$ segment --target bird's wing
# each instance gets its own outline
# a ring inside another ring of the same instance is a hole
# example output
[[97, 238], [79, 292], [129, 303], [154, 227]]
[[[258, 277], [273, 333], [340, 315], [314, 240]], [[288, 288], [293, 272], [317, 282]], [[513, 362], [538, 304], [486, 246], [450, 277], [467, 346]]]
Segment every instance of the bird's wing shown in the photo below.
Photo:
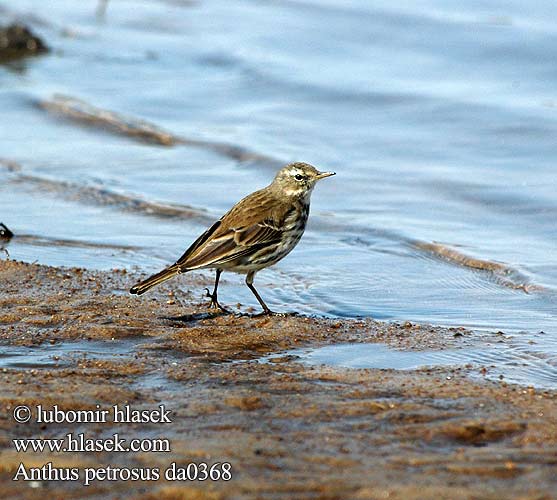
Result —
[[259, 191], [242, 200], [217, 223], [199, 238], [177, 263], [182, 270], [217, 266], [251, 254], [270, 244], [281, 241], [283, 221], [294, 208], [285, 206], [272, 197], [261, 196]]
[[242, 246], [249, 246], [253, 244], [264, 243], [268, 243], [280, 239], [282, 232], [280, 224], [272, 219], [265, 219], [260, 222], [233, 229], [234, 233], [233, 237], [237, 245]]
[[268, 245], [280, 242], [282, 234], [282, 230], [278, 227], [271, 227], [266, 224], [257, 223], [252, 225], [236, 228], [230, 228], [225, 232], [216, 237], [212, 238], [207, 241], [184, 262], [183, 266], [188, 269], [203, 267], [216, 267], [220, 264], [224, 264], [249, 255]]
[[218, 220], [200, 236], [194, 242], [184, 253], [176, 262], [172, 267], [176, 267], [181, 268], [185, 267], [184, 265], [192, 254], [202, 246], [221, 225], [221, 220]]

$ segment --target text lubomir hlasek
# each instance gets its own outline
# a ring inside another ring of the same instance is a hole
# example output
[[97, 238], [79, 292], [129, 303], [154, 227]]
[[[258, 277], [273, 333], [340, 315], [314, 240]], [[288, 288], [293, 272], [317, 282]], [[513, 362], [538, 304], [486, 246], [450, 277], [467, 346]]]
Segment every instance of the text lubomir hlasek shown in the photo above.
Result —
[[170, 418], [171, 410], [167, 410], [163, 404], [158, 405], [157, 409], [144, 410], [131, 408], [129, 405], [114, 405], [109, 409], [103, 409], [97, 404], [94, 410], [65, 410], [61, 409], [56, 405], [46, 408], [41, 405], [36, 405], [36, 423], [103, 423], [107, 422], [116, 423], [171, 423], [172, 419]]

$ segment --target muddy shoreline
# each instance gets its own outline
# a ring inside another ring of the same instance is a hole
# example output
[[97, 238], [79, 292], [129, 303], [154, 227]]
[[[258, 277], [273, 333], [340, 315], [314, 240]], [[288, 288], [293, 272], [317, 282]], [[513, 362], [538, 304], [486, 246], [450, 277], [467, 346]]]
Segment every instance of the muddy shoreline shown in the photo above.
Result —
[[[410, 371], [360, 369], [356, 370], [309, 366], [283, 353], [294, 348], [349, 342], [379, 342], [402, 349], [462, 347], [476, 341], [478, 334], [462, 329], [410, 324], [391, 324], [366, 320], [329, 320], [296, 316], [285, 317], [207, 316], [206, 302], [199, 302], [200, 290], [210, 284], [201, 275], [187, 275], [139, 300], [125, 292], [139, 276], [122, 271], [96, 272], [73, 268], [63, 269], [4, 260], [0, 262], [0, 354], [16, 347], [38, 353], [63, 345], [71, 347], [59, 359], [44, 365], [3, 368], [0, 372], [3, 390], [0, 397], [0, 484], [6, 498], [207, 498], [337, 499], [414, 498], [557, 498], [557, 393], [498, 382], [471, 379], [468, 367], [448, 367]], [[164, 467], [176, 462], [231, 462], [232, 481], [96, 481], [86, 488], [78, 481], [11, 481], [20, 463], [37, 468], [50, 461], [59, 467]], [[63, 424], [15, 423], [11, 413], [17, 405], [40, 405], [75, 410], [126, 404], [149, 410], [161, 404], [172, 410], [173, 424]], [[170, 453], [15, 453], [11, 440], [15, 438], [56, 438], [75, 431], [98, 437], [108, 437], [116, 431], [132, 437], [166, 436], [172, 444]], [[104, 349], [105, 355], [71, 355], [72, 344], [80, 351]]]

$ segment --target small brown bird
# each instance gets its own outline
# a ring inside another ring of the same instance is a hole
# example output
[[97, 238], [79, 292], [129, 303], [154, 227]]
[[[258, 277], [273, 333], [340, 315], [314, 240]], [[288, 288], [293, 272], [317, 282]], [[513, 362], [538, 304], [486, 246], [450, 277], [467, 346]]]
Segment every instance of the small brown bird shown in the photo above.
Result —
[[245, 197], [198, 238], [174, 264], [132, 287], [129, 293], [139, 295], [178, 274], [197, 269], [216, 268], [216, 277], [213, 293], [208, 295], [211, 299], [211, 307], [226, 311], [218, 302], [217, 291], [220, 276], [223, 270], [227, 270], [246, 275], [246, 283], [262, 307], [265, 314], [273, 314], [260, 296], [253, 284], [255, 273], [276, 263], [286, 256], [298, 243], [305, 229], [309, 213], [311, 193], [317, 181], [336, 174], [332, 172], [321, 172], [307, 163], [298, 162], [289, 164], [280, 170], [270, 185]]

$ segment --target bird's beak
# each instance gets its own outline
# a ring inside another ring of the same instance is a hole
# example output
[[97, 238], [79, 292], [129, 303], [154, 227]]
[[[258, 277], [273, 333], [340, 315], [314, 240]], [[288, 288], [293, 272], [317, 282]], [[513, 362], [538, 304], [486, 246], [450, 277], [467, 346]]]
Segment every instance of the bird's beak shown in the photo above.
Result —
[[319, 172], [316, 178], [318, 180], [335, 175], [337, 174], [334, 172]]

